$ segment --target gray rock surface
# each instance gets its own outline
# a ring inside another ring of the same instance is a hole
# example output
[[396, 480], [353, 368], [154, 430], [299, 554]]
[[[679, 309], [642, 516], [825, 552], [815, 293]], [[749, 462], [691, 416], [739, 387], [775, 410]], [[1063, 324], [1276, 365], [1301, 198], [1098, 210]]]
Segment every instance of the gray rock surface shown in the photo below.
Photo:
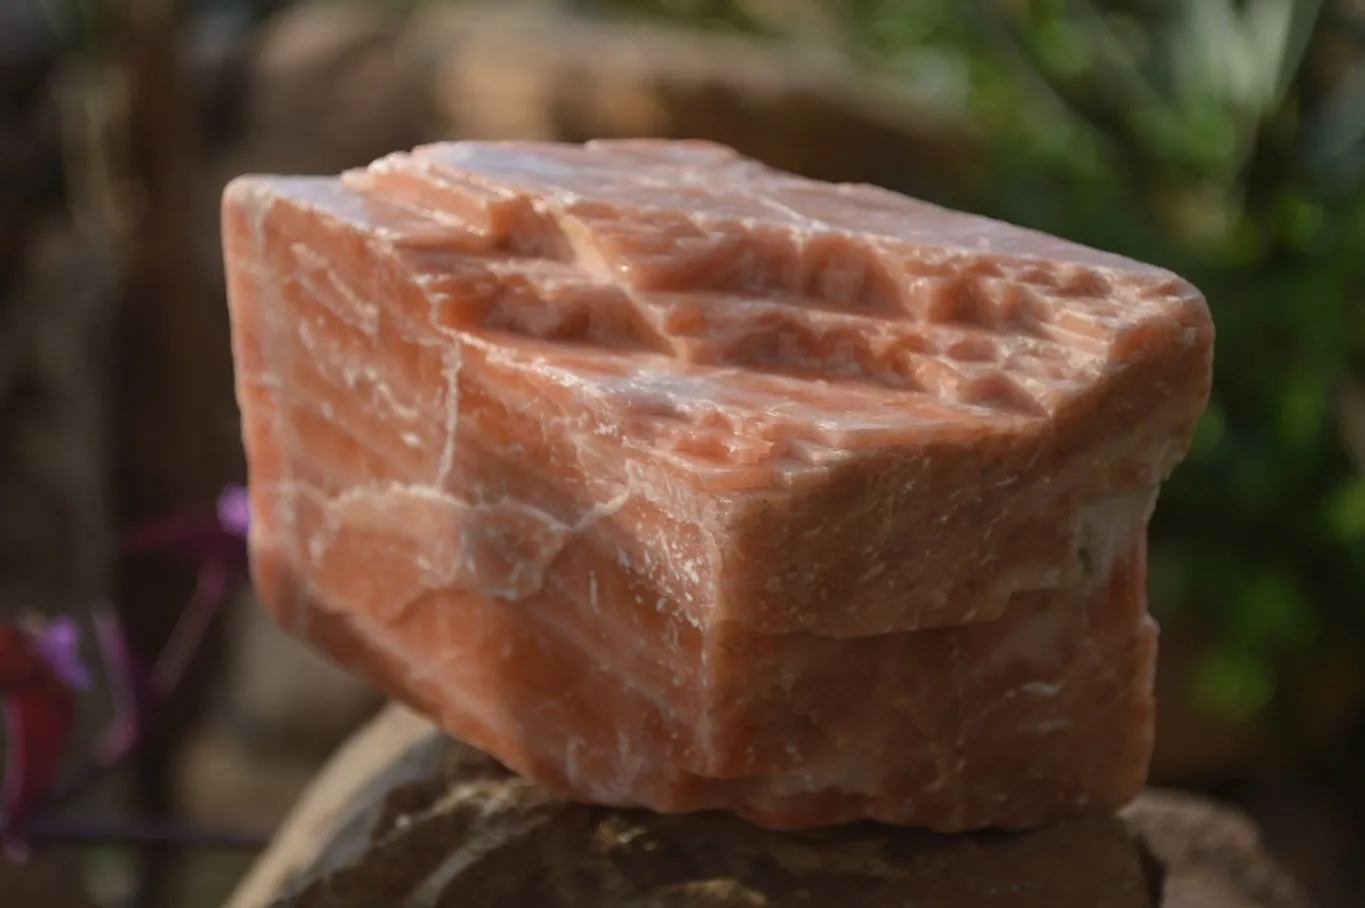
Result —
[[443, 736], [423, 719], [391, 706], [343, 748], [314, 782], [265, 855], [229, 903], [227, 908], [346, 908], [381, 905], [397, 908], [550, 908], [585, 905], [613, 908], [807, 905], [846, 908], [912, 905], [922, 908], [1144, 908], [1307, 908], [1307, 901], [1264, 853], [1255, 826], [1239, 814], [1206, 801], [1172, 793], [1149, 792], [1118, 818], [1099, 817], [1021, 835], [985, 834], [945, 837], [869, 824], [798, 833], [775, 833], [717, 814], [670, 816], [573, 804], [556, 799], [478, 752]]

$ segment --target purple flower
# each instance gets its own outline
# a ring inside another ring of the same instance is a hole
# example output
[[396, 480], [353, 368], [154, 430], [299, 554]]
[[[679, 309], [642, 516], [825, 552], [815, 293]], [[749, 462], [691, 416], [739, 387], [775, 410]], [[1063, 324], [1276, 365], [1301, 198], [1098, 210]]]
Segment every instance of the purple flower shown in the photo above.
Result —
[[83, 769], [58, 790], [53, 783], [76, 711], [75, 690], [92, 686], [91, 673], [80, 657], [80, 628], [69, 617], [46, 621], [35, 618], [0, 623], [0, 748], [0, 858], [22, 859], [27, 853], [28, 820], [35, 812], [75, 795], [123, 759], [139, 743], [151, 722], [151, 707], [170, 695], [197, 652], [208, 627], [235, 585], [246, 578], [251, 517], [248, 491], [241, 486], [228, 486], [219, 496], [215, 512], [172, 514], [143, 521], [125, 530], [120, 544], [121, 556], [175, 555], [198, 565], [198, 584], [160, 655], [146, 667], [133, 658], [115, 608], [105, 603], [98, 606], [93, 617], [94, 638], [114, 702], [115, 715]]
[[89, 684], [89, 677], [76, 654], [79, 635], [75, 623], [61, 618], [46, 624], [33, 616], [14, 623], [0, 623], [0, 722], [4, 729], [4, 749], [0, 766], [0, 856], [22, 861], [27, 853], [23, 829], [31, 813], [49, 797], [76, 710], [71, 686]]
[[89, 671], [81, 660], [79, 651], [80, 631], [76, 623], [68, 618], [58, 618], [49, 622], [31, 635], [31, 645], [55, 676], [71, 688], [87, 689], [91, 682]]
[[223, 530], [238, 536], [245, 537], [249, 531], [251, 515], [248, 489], [241, 486], [229, 485], [219, 495], [217, 506], [218, 519]]

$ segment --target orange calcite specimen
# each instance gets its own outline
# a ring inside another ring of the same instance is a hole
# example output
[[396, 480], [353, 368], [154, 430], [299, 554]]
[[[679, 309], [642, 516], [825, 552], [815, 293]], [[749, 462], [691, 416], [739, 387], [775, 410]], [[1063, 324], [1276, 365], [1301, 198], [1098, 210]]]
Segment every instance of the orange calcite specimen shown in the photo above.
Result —
[[1209, 389], [1213, 327], [1200, 294], [1168, 271], [866, 186], [826, 185], [772, 171], [713, 144], [636, 141], [586, 144], [451, 143], [394, 155], [339, 178], [242, 177], [226, 191], [224, 218], [239, 393], [251, 470], [254, 569], [262, 597], [288, 628], [519, 771], [581, 800], [675, 811], [723, 808], [778, 829], [871, 818], [944, 830], [1027, 826], [1124, 803], [1142, 786], [1151, 743], [1155, 628], [1145, 611], [1145, 528], [1160, 482], [1184, 453]]

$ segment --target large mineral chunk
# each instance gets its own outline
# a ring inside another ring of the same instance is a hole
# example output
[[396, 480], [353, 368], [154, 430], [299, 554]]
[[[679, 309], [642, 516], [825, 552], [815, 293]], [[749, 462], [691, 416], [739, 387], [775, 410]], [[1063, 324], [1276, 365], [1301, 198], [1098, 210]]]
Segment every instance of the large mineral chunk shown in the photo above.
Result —
[[1145, 613], [1145, 526], [1159, 483], [1183, 453], [1208, 393], [1212, 330], [1202, 297], [1170, 272], [869, 187], [821, 184], [774, 172], [712, 144], [628, 141], [569, 145], [453, 143], [392, 156], [339, 178], [241, 178], [226, 191], [225, 232], [240, 398], [252, 475], [254, 565], [262, 597], [288, 627], [519, 771], [578, 799], [672, 811], [727, 808], [770, 827], [814, 826], [864, 817], [937, 828], [1022, 827], [1124, 803], [1140, 789], [1150, 748], [1155, 627]]

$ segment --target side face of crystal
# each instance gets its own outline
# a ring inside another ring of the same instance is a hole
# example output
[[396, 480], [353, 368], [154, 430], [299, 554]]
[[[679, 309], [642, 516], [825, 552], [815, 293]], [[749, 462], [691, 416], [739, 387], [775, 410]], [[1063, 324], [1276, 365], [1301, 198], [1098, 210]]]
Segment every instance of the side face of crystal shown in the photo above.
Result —
[[1213, 328], [1199, 293], [1166, 271], [868, 187], [824, 185], [773, 172], [713, 145], [639, 141], [567, 145], [452, 143], [392, 156], [339, 178], [243, 178], [227, 190], [224, 218], [238, 383], [252, 477], [254, 562], [263, 597], [288, 627], [514, 768], [582, 799], [671, 810], [729, 808], [770, 827], [809, 826], [865, 817], [936, 828], [1020, 827], [1125, 802], [1141, 785], [1150, 748], [1154, 628], [1145, 612], [1145, 526], [1160, 482], [1183, 454], [1208, 393]]

